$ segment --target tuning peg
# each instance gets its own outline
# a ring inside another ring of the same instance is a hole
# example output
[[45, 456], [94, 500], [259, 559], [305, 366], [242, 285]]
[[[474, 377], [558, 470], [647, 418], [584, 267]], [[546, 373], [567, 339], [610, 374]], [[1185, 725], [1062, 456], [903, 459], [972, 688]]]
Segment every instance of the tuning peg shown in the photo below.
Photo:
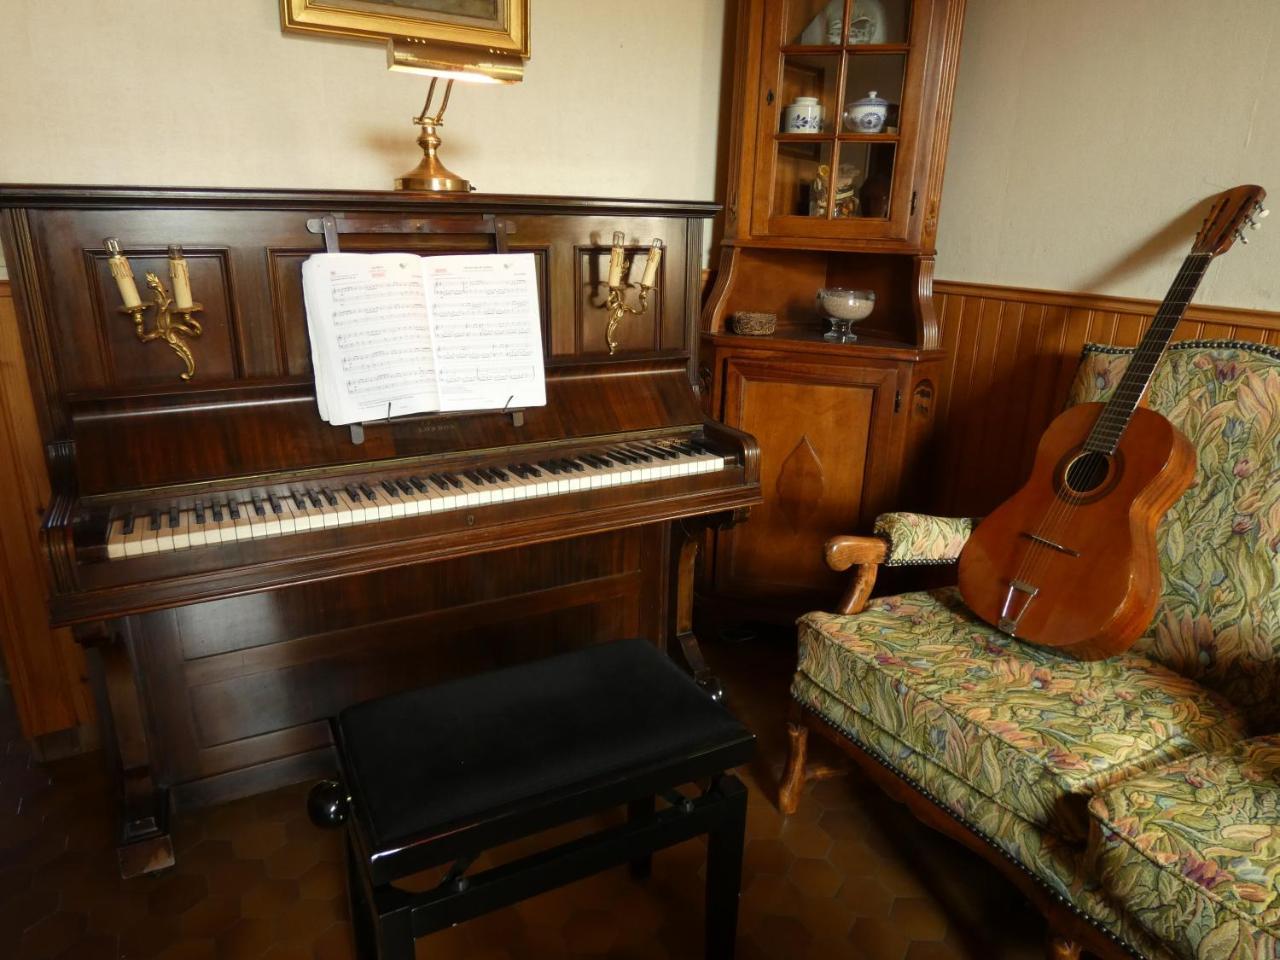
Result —
[[1246, 220], [1248, 227], [1252, 230], [1256, 230], [1260, 228], [1261, 224], [1256, 220], [1252, 217], [1247, 217]]
[[1240, 243], [1246, 246], [1249, 242], [1242, 229], [1236, 228], [1235, 234]]
[[1261, 202], [1255, 203], [1255, 213], [1257, 218], [1260, 219], [1264, 218], [1269, 215], [1269, 210], [1262, 206]]

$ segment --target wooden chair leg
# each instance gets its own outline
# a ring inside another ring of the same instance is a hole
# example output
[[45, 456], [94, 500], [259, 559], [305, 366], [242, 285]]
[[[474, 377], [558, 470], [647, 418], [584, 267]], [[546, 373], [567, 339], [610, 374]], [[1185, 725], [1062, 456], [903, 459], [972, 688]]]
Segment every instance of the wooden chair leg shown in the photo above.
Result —
[[789, 747], [787, 763], [779, 791], [779, 810], [785, 815], [794, 814], [798, 808], [800, 797], [806, 778], [807, 744], [809, 729], [803, 722], [788, 722]]
[[1080, 960], [1082, 953], [1082, 948], [1080, 944], [1067, 938], [1051, 934], [1048, 941], [1047, 950], [1047, 960]]

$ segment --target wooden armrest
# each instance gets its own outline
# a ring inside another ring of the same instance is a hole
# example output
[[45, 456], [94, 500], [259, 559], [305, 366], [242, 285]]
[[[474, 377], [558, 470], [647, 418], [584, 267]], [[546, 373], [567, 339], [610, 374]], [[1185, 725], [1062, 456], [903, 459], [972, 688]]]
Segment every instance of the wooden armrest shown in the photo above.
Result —
[[828, 540], [825, 545], [824, 552], [827, 565], [835, 571], [845, 571], [855, 564], [879, 564], [887, 557], [888, 544], [883, 538], [875, 536], [838, 536]]
[[844, 571], [856, 565], [857, 569], [852, 582], [837, 607], [837, 612], [844, 614], [859, 613], [865, 606], [875, 582], [879, 564], [886, 559], [889, 544], [882, 538], [873, 536], [838, 536], [827, 541], [824, 550], [827, 565], [833, 570]]

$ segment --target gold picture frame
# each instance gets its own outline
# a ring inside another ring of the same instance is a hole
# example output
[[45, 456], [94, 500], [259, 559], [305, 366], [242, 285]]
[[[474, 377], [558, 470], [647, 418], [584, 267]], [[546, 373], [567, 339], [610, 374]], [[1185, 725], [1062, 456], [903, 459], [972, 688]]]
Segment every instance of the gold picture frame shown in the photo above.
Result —
[[530, 55], [529, 14], [530, 0], [280, 0], [281, 21], [284, 31], [378, 41], [411, 39], [503, 52], [527, 59]]

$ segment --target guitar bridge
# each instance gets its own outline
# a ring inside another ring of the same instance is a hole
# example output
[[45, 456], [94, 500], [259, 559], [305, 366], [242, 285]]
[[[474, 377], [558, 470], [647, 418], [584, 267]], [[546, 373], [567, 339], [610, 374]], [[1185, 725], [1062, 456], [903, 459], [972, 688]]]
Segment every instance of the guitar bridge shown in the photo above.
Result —
[[1012, 579], [1010, 583], [1001, 611], [997, 626], [1000, 631], [1012, 637], [1016, 635], [1017, 627], [1030, 602], [1039, 592], [1039, 588], [1019, 579]]

